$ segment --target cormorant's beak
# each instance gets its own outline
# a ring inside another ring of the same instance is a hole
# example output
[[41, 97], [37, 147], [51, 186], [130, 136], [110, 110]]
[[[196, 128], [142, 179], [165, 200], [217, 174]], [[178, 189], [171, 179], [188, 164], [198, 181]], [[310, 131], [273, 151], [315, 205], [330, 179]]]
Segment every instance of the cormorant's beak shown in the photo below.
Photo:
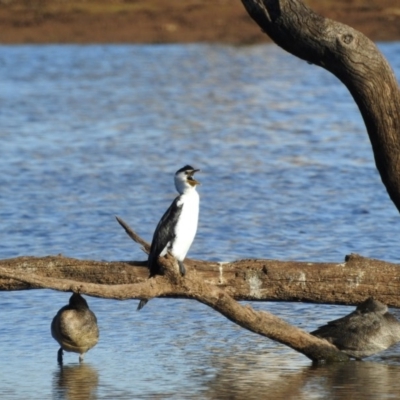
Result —
[[192, 177], [195, 173], [200, 171], [200, 169], [193, 169], [195, 170], [191, 170], [189, 174], [188, 172], [188, 180], [194, 187], [194, 185], [198, 185], [201, 183]]

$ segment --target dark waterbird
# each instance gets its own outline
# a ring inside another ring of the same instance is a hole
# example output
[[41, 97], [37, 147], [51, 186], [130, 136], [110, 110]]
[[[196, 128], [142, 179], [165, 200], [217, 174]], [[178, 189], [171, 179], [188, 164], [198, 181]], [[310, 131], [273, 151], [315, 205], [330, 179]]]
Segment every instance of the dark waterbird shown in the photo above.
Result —
[[97, 319], [95, 315], [90, 309], [85, 299], [79, 293], [73, 293], [69, 300], [69, 304], [61, 308], [53, 319], [51, 325], [51, 333], [53, 337], [61, 346], [58, 352], [58, 361], [61, 365], [63, 361], [63, 350], [70, 352], [79, 353], [79, 361], [82, 362], [86, 352], [97, 344], [99, 336], [99, 332], [97, 324]]
[[400, 322], [393, 315], [388, 312], [388, 307], [379, 301], [369, 298], [357, 306], [356, 310], [346, 316], [336, 320], [331, 321], [315, 330], [311, 334], [318, 337], [326, 339], [344, 353], [359, 360], [382, 351], [386, 349], [400, 341]]

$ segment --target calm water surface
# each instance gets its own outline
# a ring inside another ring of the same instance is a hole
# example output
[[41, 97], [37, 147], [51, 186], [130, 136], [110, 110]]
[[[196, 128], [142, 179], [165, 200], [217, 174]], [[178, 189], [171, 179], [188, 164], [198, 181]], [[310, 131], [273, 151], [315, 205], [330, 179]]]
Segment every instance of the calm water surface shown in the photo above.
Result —
[[[200, 175], [201, 214], [198, 234], [188, 256], [195, 258], [224, 261], [245, 258], [320, 261], [340, 261], [351, 252], [400, 263], [398, 247], [400, 228], [398, 213], [389, 199], [377, 173], [365, 127], [350, 95], [338, 80], [320, 68], [302, 62], [271, 45], [240, 47], [196, 45], [168, 46], [0, 46], [0, 135], [2, 154], [0, 161], [0, 257], [59, 254], [79, 258], [113, 260], [146, 259], [139, 247], [134, 245], [113, 218], [118, 214], [148, 241], [159, 219], [175, 195], [172, 174], [186, 163], [202, 169]], [[241, 329], [207, 307], [192, 301], [155, 299], [140, 313], [135, 312], [137, 301], [124, 302], [87, 298], [99, 321], [101, 337], [98, 345], [87, 354], [85, 364], [79, 365], [77, 355], [67, 353], [62, 371], [56, 364], [57, 343], [50, 337], [50, 322], [56, 311], [68, 301], [69, 294], [46, 290], [0, 293], [0, 399], [20, 399], [247, 398], [323, 399], [350, 398], [396, 398], [400, 390], [400, 348], [395, 347], [364, 362], [314, 368], [305, 357], [285, 347]], [[296, 303], [254, 303], [254, 307], [273, 312], [308, 331], [354, 308]], [[400, 77], [400, 43], [380, 45], [396, 72]]]

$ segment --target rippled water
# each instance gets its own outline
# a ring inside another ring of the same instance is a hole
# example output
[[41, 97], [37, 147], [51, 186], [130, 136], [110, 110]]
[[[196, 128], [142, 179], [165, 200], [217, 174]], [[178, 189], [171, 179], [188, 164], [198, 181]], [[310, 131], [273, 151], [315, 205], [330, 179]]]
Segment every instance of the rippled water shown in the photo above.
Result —
[[[0, 258], [30, 255], [62, 254], [73, 257], [113, 260], [146, 258], [116, 223], [114, 216], [119, 215], [149, 241], [156, 223], [174, 196], [173, 173], [187, 162], [201, 169], [201, 213], [198, 233], [188, 256], [208, 260], [232, 260], [240, 258], [267, 258], [288, 260], [339, 261], [352, 252], [399, 263], [398, 240], [400, 233], [399, 217], [377, 174], [367, 134], [354, 102], [340, 82], [325, 71], [296, 59], [272, 45], [241, 47], [194, 45], [155, 46], [0, 46], [0, 135], [2, 154], [0, 161]], [[63, 371], [56, 364], [57, 345], [50, 336], [50, 322], [57, 310], [67, 302], [69, 295], [48, 290], [0, 293], [0, 397], [13, 399], [158, 398], [284, 398], [309, 399], [349, 397], [388, 398], [399, 393], [399, 350], [395, 347], [362, 363], [313, 369], [308, 359], [283, 346], [239, 328], [205, 306], [189, 300], [154, 300], [140, 313], [135, 312], [137, 301], [120, 302], [89, 298], [89, 303], [98, 317], [101, 333], [100, 343], [86, 355], [86, 363], [80, 366], [76, 355], [66, 353]], [[314, 329], [320, 324], [349, 312], [351, 308], [297, 303], [255, 303], [255, 308], [268, 310], [305, 329]], [[396, 72], [400, 77], [400, 43], [380, 45]]]

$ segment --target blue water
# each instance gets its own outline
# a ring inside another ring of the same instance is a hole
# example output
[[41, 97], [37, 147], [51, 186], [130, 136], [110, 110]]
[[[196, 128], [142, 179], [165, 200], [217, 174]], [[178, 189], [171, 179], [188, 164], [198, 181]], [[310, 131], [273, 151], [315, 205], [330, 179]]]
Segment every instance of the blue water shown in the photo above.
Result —
[[[126, 235], [113, 218], [116, 214], [149, 241], [157, 222], [175, 195], [173, 173], [187, 163], [199, 168], [201, 211], [198, 233], [188, 257], [224, 261], [246, 258], [342, 262], [346, 254], [353, 253], [400, 263], [398, 248], [400, 229], [398, 212], [390, 201], [374, 165], [370, 143], [357, 108], [344, 86], [327, 71], [294, 58], [273, 45], [238, 47], [208, 45], [108, 46], [0, 46], [0, 137], [2, 153], [0, 160], [0, 257], [59, 254], [79, 258], [106, 260], [145, 260], [145, 255]], [[86, 355], [86, 363], [81, 367], [75, 354], [66, 354], [66, 367], [61, 372], [56, 363], [57, 345], [49, 333], [52, 316], [67, 302], [69, 294], [45, 290], [0, 293], [0, 398], [83, 398], [259, 398], [270, 392], [276, 398], [315, 399], [366, 393], [382, 399], [400, 391], [397, 347], [352, 367], [357, 380], [343, 367], [313, 369], [307, 358], [271, 341], [245, 331], [208, 308], [193, 301], [155, 299], [140, 313], [135, 312], [137, 301], [120, 302], [87, 298], [99, 321], [101, 336], [99, 344]], [[315, 329], [318, 325], [349, 312], [352, 308], [294, 303], [255, 303], [254, 307], [271, 311], [305, 329]], [[380, 45], [396, 73], [400, 77], [400, 43]]]

